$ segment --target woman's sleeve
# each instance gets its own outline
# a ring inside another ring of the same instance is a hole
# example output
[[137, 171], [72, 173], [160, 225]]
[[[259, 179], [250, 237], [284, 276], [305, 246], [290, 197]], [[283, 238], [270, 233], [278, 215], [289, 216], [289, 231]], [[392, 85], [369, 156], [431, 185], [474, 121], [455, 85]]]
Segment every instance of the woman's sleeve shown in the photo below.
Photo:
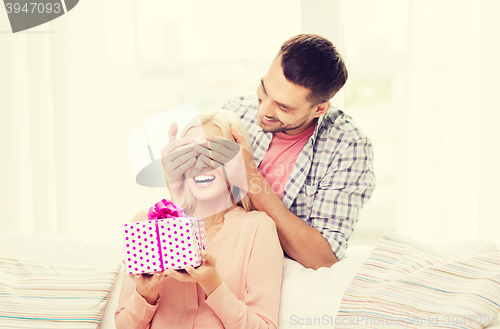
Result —
[[117, 329], [144, 329], [149, 328], [152, 320], [159, 304], [159, 300], [158, 299], [156, 305], [151, 305], [136, 291], [136, 287], [134, 282], [128, 275], [124, 274], [122, 286], [118, 306], [115, 312], [115, 321]]
[[224, 283], [224, 282], [208, 296], [205, 302], [212, 308], [227, 329], [260, 328], [277, 328], [279, 312], [283, 265], [283, 252], [278, 237], [274, 221], [265, 221], [266, 225], [262, 229], [262, 234], [257, 234], [251, 254], [248, 267], [244, 301], [238, 300]]

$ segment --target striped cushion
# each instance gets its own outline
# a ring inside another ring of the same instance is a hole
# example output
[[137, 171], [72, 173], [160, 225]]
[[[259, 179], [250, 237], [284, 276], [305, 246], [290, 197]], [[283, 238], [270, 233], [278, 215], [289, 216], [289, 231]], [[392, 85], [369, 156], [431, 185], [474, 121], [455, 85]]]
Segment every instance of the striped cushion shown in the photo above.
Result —
[[77, 267], [73, 266], [40, 264], [13, 259], [0, 257], [0, 328], [35, 328], [39, 329], [48, 328], [97, 328], [100, 322], [107, 299], [115, 281], [120, 265], [104, 269]]
[[500, 252], [485, 254], [462, 258], [443, 252], [397, 235], [391, 232], [386, 232], [379, 243], [360, 269], [345, 291], [335, 323], [337, 328], [447, 328], [482, 328], [486, 325], [499, 323], [498, 315], [500, 311]]

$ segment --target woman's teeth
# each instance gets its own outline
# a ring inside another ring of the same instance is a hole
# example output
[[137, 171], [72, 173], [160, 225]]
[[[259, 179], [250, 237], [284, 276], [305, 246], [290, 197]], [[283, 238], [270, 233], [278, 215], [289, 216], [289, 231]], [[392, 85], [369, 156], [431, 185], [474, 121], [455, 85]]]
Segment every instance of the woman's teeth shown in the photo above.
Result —
[[201, 175], [194, 177], [194, 179], [197, 184], [207, 184], [211, 182], [215, 179], [215, 176], [211, 175]]

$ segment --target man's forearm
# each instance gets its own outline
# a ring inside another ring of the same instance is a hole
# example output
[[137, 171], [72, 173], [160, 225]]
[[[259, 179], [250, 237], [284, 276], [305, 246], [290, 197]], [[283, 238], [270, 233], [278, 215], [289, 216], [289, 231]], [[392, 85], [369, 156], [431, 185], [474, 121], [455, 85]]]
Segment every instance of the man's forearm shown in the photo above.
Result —
[[329, 244], [320, 232], [315, 228], [310, 226], [286, 208], [277, 195], [276, 197], [280, 203], [281, 207], [271, 204], [266, 212], [275, 222], [282, 247], [285, 252], [292, 258], [300, 263], [307, 268], [311, 268], [315, 270], [321, 267], [329, 267], [338, 261]]
[[252, 187], [249, 191], [249, 195], [257, 209], [264, 212], [275, 221], [279, 238], [283, 249], [289, 256], [300, 263], [307, 268], [317, 269], [321, 267], [329, 267], [338, 261], [329, 244], [318, 230], [310, 226], [290, 211], [286, 207], [276, 193], [272, 191], [271, 187], [263, 176], [253, 178]]

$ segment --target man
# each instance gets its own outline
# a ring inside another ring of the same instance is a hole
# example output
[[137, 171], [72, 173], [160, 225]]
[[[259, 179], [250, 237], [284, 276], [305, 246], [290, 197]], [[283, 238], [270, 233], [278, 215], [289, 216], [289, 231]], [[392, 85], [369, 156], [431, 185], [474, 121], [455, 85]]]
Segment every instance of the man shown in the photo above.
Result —
[[[303, 34], [291, 38], [284, 43], [266, 75], [261, 79], [256, 96], [248, 96], [232, 99], [223, 107], [237, 113], [243, 121], [252, 140], [254, 153], [252, 158], [249, 152], [244, 152], [248, 194], [257, 209], [266, 212], [275, 222], [282, 247], [286, 254], [308, 268], [328, 267], [344, 257], [348, 242], [359, 218], [359, 211], [370, 198], [375, 188], [375, 179], [372, 168], [373, 154], [371, 142], [356, 125], [349, 116], [339, 110], [331, 108], [330, 100], [346, 83], [347, 71], [342, 58], [330, 41], [317, 35]], [[197, 147], [189, 156], [203, 155], [220, 163], [224, 153], [215, 140], [211, 147]], [[241, 135], [233, 129], [233, 136], [243, 149], [249, 149]]]

